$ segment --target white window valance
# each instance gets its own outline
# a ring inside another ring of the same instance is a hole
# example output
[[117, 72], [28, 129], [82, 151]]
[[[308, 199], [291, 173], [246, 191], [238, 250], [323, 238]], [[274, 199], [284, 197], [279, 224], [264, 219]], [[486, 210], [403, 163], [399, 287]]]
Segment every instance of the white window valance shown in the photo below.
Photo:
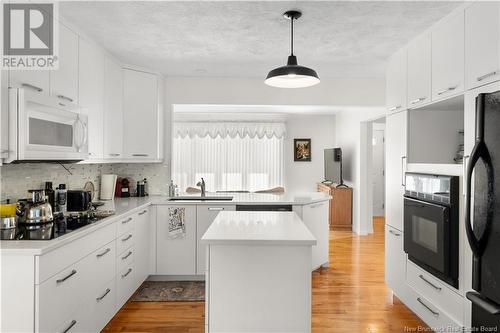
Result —
[[286, 127], [284, 123], [270, 123], [248, 122], [174, 122], [174, 137], [178, 138], [179, 137], [184, 138], [188, 136], [193, 139], [196, 136], [203, 138], [207, 136], [214, 138], [218, 137], [225, 138], [227, 137], [234, 138], [238, 136], [241, 138], [248, 137], [252, 138], [256, 137], [261, 138], [265, 137], [270, 138], [275, 137], [281, 139], [285, 137], [286, 133]]

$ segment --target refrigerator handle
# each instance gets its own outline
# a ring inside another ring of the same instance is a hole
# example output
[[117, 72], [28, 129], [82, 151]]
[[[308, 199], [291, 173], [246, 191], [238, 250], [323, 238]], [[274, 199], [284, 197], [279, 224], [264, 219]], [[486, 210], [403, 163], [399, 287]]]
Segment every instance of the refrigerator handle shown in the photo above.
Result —
[[474, 255], [474, 257], [480, 257], [481, 255], [479, 246], [479, 242], [474, 233], [472, 228], [471, 221], [471, 188], [472, 174], [476, 164], [479, 159], [479, 153], [480, 141], [477, 141], [472, 150], [470, 156], [466, 174], [466, 185], [465, 208], [465, 224], [466, 234], [469, 244]]
[[466, 297], [473, 303], [471, 304], [478, 306], [487, 312], [492, 315], [499, 315], [500, 313], [500, 305], [490, 300], [479, 293], [470, 291], [466, 293]]

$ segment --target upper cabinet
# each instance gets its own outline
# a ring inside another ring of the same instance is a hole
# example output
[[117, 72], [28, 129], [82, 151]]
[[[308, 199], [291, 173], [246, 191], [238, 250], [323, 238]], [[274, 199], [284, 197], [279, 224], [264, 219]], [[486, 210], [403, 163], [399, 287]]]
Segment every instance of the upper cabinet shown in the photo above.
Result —
[[464, 12], [460, 11], [440, 22], [432, 31], [432, 99], [437, 100], [444, 99], [463, 92], [464, 88]]
[[121, 66], [110, 58], [106, 56], [105, 61], [104, 92], [105, 95], [104, 100], [104, 159], [121, 159], [123, 154], [123, 75]]
[[130, 69], [123, 69], [123, 80], [124, 103], [123, 107], [124, 125], [124, 158], [129, 159], [152, 160], [158, 160], [162, 158], [161, 142], [163, 138], [162, 136], [161, 105], [159, 98], [159, 79], [158, 75]]
[[407, 104], [409, 108], [415, 107], [427, 103], [431, 101], [431, 37], [429, 33], [426, 33], [413, 41], [409, 44], [407, 52], [408, 70], [408, 95]]
[[468, 89], [489, 83], [500, 79], [500, 2], [476, 2], [469, 6], [465, 11], [465, 63], [466, 83]]
[[62, 102], [67, 102], [78, 103], [78, 35], [63, 25], [59, 23], [59, 65], [57, 70], [50, 70], [50, 94], [61, 99]]
[[407, 80], [407, 58], [406, 49], [402, 49], [392, 56], [389, 60], [386, 73], [386, 101], [387, 111], [390, 113], [400, 111], [406, 108]]
[[78, 84], [79, 94], [78, 98], [81, 111], [88, 115], [88, 141], [89, 159], [104, 159], [104, 154], [103, 150], [104, 146], [104, 115], [103, 111], [104, 107], [104, 55], [99, 48], [84, 39], [79, 38], [79, 69]]

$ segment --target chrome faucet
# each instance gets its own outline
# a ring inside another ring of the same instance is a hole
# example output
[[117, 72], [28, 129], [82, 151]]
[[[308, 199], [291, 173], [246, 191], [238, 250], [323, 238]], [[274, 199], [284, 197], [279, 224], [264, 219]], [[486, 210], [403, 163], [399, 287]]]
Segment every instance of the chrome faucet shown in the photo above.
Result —
[[195, 185], [201, 187], [201, 196], [204, 197], [205, 197], [206, 193], [205, 188], [205, 182], [203, 178], [201, 178], [201, 181], [200, 181]]

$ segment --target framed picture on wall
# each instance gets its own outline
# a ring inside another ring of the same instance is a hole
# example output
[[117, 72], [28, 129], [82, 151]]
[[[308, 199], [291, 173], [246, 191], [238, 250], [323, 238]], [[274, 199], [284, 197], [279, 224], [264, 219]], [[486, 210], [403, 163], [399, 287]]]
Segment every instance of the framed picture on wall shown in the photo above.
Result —
[[302, 138], [298, 139], [294, 139], [294, 161], [299, 162], [310, 162], [311, 160], [311, 139], [309, 138]]

